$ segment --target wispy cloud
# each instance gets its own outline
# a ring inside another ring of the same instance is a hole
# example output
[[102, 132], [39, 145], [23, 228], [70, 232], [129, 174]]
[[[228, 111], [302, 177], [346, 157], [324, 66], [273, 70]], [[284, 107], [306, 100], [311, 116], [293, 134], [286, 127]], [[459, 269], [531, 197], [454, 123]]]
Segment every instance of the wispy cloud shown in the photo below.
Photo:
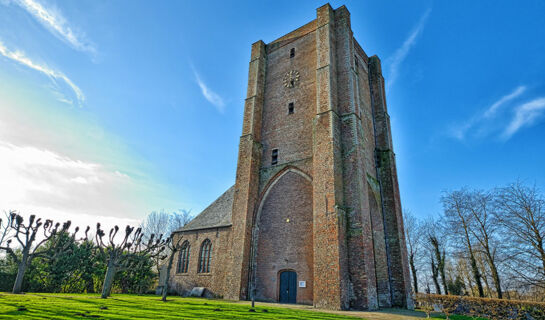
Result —
[[538, 97], [525, 103], [513, 104], [512, 102], [524, 94], [527, 90], [527, 86], [518, 86], [494, 102], [487, 108], [464, 122], [453, 125], [450, 129], [450, 135], [455, 138], [461, 141], [465, 140], [470, 133], [472, 137], [482, 137], [496, 134], [499, 139], [504, 141], [509, 139], [523, 127], [528, 127], [536, 123], [537, 120], [545, 114], [545, 97]]
[[495, 115], [500, 107], [510, 101], [518, 97], [526, 91], [526, 87], [524, 86], [519, 86], [512, 92], [502, 97], [491, 105], [485, 112], [482, 117], [489, 118]]
[[506, 128], [503, 133], [502, 138], [508, 139], [523, 127], [527, 127], [533, 125], [537, 119], [544, 115], [545, 111], [545, 97], [540, 97], [518, 106], [515, 109], [515, 114], [511, 121]]
[[[71, 89], [75, 94], [80, 105], [82, 105], [85, 99], [85, 97], [83, 93], [79, 87], [75, 85], [71, 79], [61, 72], [50, 68], [44, 65], [39, 64], [33, 61], [25, 55], [22, 51], [18, 50], [12, 51], [9, 49], [0, 41], [0, 55], [34, 70], [38, 71], [49, 77], [53, 82], [60, 80], [66, 83]], [[64, 99], [68, 102], [70, 100]]]
[[400, 66], [407, 56], [410, 50], [416, 43], [418, 37], [422, 32], [424, 28], [426, 22], [431, 12], [431, 8], [429, 8], [422, 16], [416, 26], [409, 35], [403, 43], [401, 47], [396, 50], [393, 56], [389, 57], [385, 62], [389, 64], [389, 76], [387, 84], [387, 87], [391, 87], [395, 82], [398, 76]]
[[34, 0], [13, 0], [26, 11], [48, 30], [58, 38], [67, 43], [77, 50], [90, 53], [94, 55], [96, 54], [96, 48], [82, 33], [76, 32], [74, 28], [70, 26], [68, 22], [60, 12], [53, 8], [47, 7]]
[[225, 104], [222, 98], [216, 93], [209, 88], [203, 81], [200, 77], [198, 73], [194, 70], [194, 72], [195, 78], [201, 90], [201, 92], [207, 101], [208, 101], [213, 105], [214, 105], [219, 112], [223, 113], [225, 108]]
[[490, 120], [496, 116], [501, 107], [505, 105], [518, 97], [523, 94], [526, 90], [526, 86], [519, 86], [511, 92], [503, 96], [490, 105], [484, 112], [475, 115], [466, 121], [462, 123], [455, 125], [451, 127], [451, 135], [459, 140], [464, 140], [468, 131], [477, 126], [485, 127], [489, 120]]

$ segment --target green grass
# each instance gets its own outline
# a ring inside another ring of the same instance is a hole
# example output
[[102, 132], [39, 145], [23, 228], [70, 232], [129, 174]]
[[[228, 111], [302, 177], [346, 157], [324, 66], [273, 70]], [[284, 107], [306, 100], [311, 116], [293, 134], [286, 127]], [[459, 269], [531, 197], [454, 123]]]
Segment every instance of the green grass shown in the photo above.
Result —
[[[135, 295], [114, 295], [107, 299], [100, 299], [99, 295], [83, 294], [46, 294], [30, 293], [19, 295], [0, 293], [0, 319], [90, 319], [94, 318], [105, 319], [241, 319], [362, 319], [317, 312], [275, 307], [261, 307], [257, 305], [254, 312], [249, 311], [250, 305], [232, 303], [220, 300], [211, 300], [196, 298], [169, 297], [166, 303], [162, 302], [158, 296], [148, 295], [141, 296]], [[28, 310], [18, 311], [22, 306]]]
[[[321, 312], [279, 307], [264, 306], [257, 303], [254, 313], [250, 311], [250, 305], [219, 300], [214, 300], [199, 298], [168, 297], [168, 302], [162, 302], [158, 296], [150, 295], [137, 295], [117, 294], [107, 299], [100, 299], [99, 294], [65, 294], [31, 293], [17, 295], [6, 293], [0, 293], [0, 319], [152, 319], [156, 320], [163, 319], [313, 319], [317, 320], [326, 319], [362, 319], [353, 317]], [[470, 320], [470, 317], [460, 316], [450, 316], [454, 320]], [[431, 319], [445, 319], [435, 315]], [[367, 320], [373, 320], [372, 316]]]

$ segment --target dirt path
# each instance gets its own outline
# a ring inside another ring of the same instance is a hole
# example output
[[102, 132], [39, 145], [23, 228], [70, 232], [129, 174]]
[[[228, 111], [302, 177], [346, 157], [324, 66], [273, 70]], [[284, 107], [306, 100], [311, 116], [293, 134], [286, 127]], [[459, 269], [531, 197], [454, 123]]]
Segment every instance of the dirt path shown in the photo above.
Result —
[[[290, 304], [266, 303], [262, 302], [256, 302], [257, 307], [258, 306], [283, 307], [284, 308], [298, 309], [312, 311], [316, 311], [335, 314], [364, 318], [368, 320], [413, 320], [426, 318], [426, 314], [423, 312], [400, 309], [384, 309], [377, 311], [338, 311], [314, 308], [314, 307], [306, 305]], [[251, 304], [247, 301], [240, 301], [237, 303], [246, 304]]]

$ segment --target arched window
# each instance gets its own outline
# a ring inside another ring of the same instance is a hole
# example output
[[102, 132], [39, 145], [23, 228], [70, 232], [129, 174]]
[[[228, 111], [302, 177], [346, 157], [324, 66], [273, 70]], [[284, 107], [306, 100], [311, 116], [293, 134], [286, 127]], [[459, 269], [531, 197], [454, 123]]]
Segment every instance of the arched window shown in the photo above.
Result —
[[186, 239], [182, 245], [182, 247], [180, 251], [178, 265], [177, 269], [177, 273], [187, 273], [188, 271], [189, 260], [190, 254], [190, 246], [188, 241]]
[[204, 240], [201, 246], [199, 264], [198, 272], [201, 273], [209, 273], [210, 271], [210, 260], [212, 248], [212, 244], [210, 240], [206, 239], [207, 240]]

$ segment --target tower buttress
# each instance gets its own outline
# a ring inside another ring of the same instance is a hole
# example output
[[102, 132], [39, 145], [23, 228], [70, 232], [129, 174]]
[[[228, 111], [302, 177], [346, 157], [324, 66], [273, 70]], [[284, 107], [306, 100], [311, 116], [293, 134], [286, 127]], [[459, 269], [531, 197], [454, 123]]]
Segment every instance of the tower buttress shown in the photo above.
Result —
[[251, 231], [253, 224], [253, 216], [258, 197], [259, 183], [259, 171], [262, 153], [261, 138], [261, 130], [265, 75], [266, 69], [266, 45], [262, 40], [252, 44], [251, 57], [249, 69], [247, 96], [244, 111], [243, 129], [239, 145], [235, 190], [232, 213], [233, 228], [230, 241], [231, 245], [231, 264], [227, 277], [227, 288], [225, 298], [235, 300], [247, 298], [250, 247], [251, 239]]
[[385, 92], [380, 60], [377, 56], [372, 56], [369, 61], [370, 81], [376, 137], [376, 142], [377, 174], [380, 184], [387, 256], [391, 290], [392, 305], [401, 307], [414, 308], [412, 296], [403, 223], [395, 157], [392, 141], [390, 121], [386, 106]]
[[347, 309], [349, 305], [349, 296], [348, 292], [349, 284], [345, 233], [346, 219], [343, 200], [342, 169], [340, 134], [340, 119], [338, 114], [336, 66], [335, 29], [334, 10], [327, 4], [317, 9], [316, 50], [317, 55], [316, 76], [316, 115], [313, 121], [313, 189], [314, 233], [314, 273], [315, 277], [314, 292], [314, 306], [332, 309]]

